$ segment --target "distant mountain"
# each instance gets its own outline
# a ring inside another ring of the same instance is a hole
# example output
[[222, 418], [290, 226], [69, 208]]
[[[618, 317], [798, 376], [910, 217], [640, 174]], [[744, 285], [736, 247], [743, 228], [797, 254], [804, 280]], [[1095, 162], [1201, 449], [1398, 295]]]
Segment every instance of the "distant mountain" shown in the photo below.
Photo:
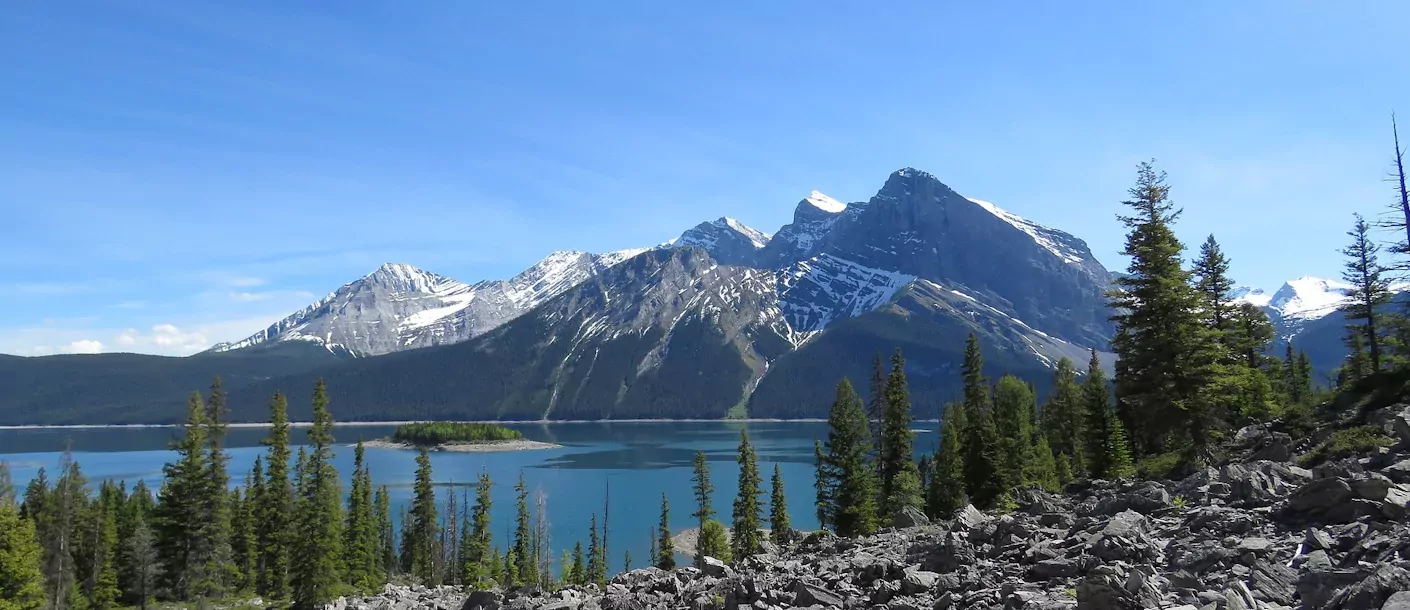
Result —
[[[964, 197], [926, 172], [908, 168], [893, 173], [872, 199], [847, 205], [815, 191], [796, 204], [792, 221], [771, 236], [727, 217], [699, 224], [658, 248], [599, 254], [556, 252], [512, 279], [467, 284], [405, 265], [386, 265], [254, 336], [182, 361], [241, 355], [255, 360], [273, 347], [296, 348], [306, 359], [279, 376], [247, 376], [229, 387], [235, 419], [261, 420], [269, 394], [306, 395], [315, 378], [327, 379], [339, 418], [351, 420], [442, 418], [483, 419], [586, 419], [660, 417], [817, 417], [825, 415], [834, 386], [843, 375], [863, 386], [872, 356], [903, 347], [918, 411], [930, 415], [959, 393], [959, 368], [966, 334], [979, 335], [990, 374], [1017, 373], [1044, 388], [1057, 359], [1085, 360], [1088, 348], [1105, 349], [1113, 332], [1103, 294], [1112, 279], [1081, 239], [1015, 215], [989, 202]], [[40, 421], [52, 398], [32, 401], [26, 389], [0, 399], [0, 420]], [[141, 407], [145, 417], [168, 420], [180, 417], [182, 393], [159, 405]], [[114, 378], [101, 405], [137, 404]], [[92, 410], [86, 416], [95, 422], [114, 418], [112, 411]], [[82, 392], [67, 397], [81, 411], [90, 402]], [[293, 417], [305, 417], [307, 406], [294, 400]], [[0, 388], [12, 370], [0, 360]]]
[[1263, 308], [1276, 318], [1299, 322], [1318, 319], [1336, 311], [1338, 307], [1346, 301], [1350, 285], [1340, 281], [1304, 276], [1284, 283], [1277, 291], [1270, 294], [1260, 289], [1241, 287], [1235, 290], [1234, 294], [1236, 301], [1247, 302]]
[[484, 333], [643, 250], [627, 250], [600, 255], [571, 251], [554, 252], [509, 280], [492, 280], [470, 285], [404, 264], [388, 263], [363, 278], [347, 284], [322, 299], [242, 341], [218, 344], [210, 349], [213, 353], [231, 351], [271, 342], [304, 341], [322, 346], [331, 352], [359, 356], [370, 356], [434, 345], [462, 342]]

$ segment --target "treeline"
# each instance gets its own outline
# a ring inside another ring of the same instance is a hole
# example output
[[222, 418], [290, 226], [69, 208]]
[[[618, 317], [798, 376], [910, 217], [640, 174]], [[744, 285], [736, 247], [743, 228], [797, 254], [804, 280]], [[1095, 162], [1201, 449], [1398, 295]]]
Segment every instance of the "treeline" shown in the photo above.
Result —
[[474, 442], [515, 440], [523, 438], [519, 431], [494, 424], [458, 422], [422, 422], [399, 425], [394, 432], [393, 440], [412, 444], [433, 446], [449, 442]]
[[[287, 399], [277, 393], [270, 402], [270, 430], [264, 455], [258, 457], [240, 485], [232, 487], [224, 441], [227, 425], [226, 395], [217, 377], [207, 396], [191, 395], [181, 438], [172, 444], [176, 459], [164, 466], [162, 484], [154, 494], [141, 480], [129, 489], [125, 483], [103, 482], [94, 494], [78, 463], [65, 453], [56, 480], [42, 468], [19, 496], [4, 463], [0, 463], [0, 610], [81, 610], [131, 606], [146, 608], [154, 600], [202, 606], [221, 600], [242, 600], [258, 594], [268, 606], [313, 609], [343, 595], [372, 593], [391, 580], [474, 586], [554, 585], [545, 495], [537, 492], [531, 514], [528, 489], [522, 477], [516, 486], [517, 514], [512, 546], [502, 552], [490, 542], [491, 480], [486, 473], [479, 476], [474, 502], [447, 493], [443, 509], [437, 506], [428, 453], [418, 455], [414, 499], [393, 522], [388, 488], [374, 486], [361, 441], [355, 448], [351, 488], [344, 495], [333, 459], [333, 420], [323, 382], [314, 387], [309, 445], [292, 452]], [[605, 582], [608, 568], [605, 517], [600, 531], [594, 520], [589, 560], [594, 570], [572, 572], [571, 581]], [[564, 574], [569, 574], [571, 556], [565, 554]]]

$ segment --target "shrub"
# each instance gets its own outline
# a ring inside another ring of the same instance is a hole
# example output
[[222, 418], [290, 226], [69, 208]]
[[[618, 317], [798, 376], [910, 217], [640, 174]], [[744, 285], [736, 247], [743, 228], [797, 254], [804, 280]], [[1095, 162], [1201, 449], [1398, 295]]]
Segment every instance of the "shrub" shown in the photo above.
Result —
[[1382, 429], [1375, 426], [1358, 426], [1333, 432], [1329, 438], [1298, 460], [1305, 467], [1315, 466], [1328, 460], [1347, 456], [1373, 452], [1380, 448], [1393, 445], [1394, 441], [1385, 435]]

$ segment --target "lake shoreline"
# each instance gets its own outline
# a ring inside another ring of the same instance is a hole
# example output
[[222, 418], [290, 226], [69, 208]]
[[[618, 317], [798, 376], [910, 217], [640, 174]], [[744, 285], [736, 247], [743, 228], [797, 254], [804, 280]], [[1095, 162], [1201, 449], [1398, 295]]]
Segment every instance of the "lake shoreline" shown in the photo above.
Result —
[[[525, 451], [563, 448], [559, 444], [527, 439], [514, 439], [512, 440], [482, 441], [454, 441], [427, 447], [428, 451], [438, 452], [479, 453]], [[376, 439], [369, 441], [363, 441], [363, 447], [375, 449], [416, 450], [422, 448], [416, 444], [386, 439]]]
[[[776, 418], [720, 419], [676, 419], [655, 418], [649, 419], [557, 420], [529, 420], [515, 421], [493, 420], [451, 420], [466, 423], [480, 423], [504, 425], [614, 424], [655, 423], [825, 423], [828, 419], [820, 418], [780, 419]], [[185, 424], [69, 424], [65, 425], [0, 425], [0, 430], [39, 430], [180, 428]], [[357, 421], [335, 422], [335, 427], [393, 426], [417, 423], [429, 423], [433, 420], [408, 420], [404, 421]], [[253, 423], [229, 423], [228, 428], [267, 428], [271, 425], [266, 422]], [[291, 427], [310, 427], [313, 422], [290, 422]], [[934, 419], [916, 419], [915, 422], [939, 422]]]

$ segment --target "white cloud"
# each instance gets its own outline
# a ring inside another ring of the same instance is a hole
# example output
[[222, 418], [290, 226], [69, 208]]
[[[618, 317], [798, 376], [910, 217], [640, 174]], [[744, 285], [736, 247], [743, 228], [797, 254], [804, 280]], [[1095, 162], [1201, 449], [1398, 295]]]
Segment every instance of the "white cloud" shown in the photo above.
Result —
[[72, 341], [63, 351], [67, 353], [78, 354], [95, 354], [102, 353], [103, 349], [103, 345], [100, 341], [88, 339]]
[[[211, 345], [202, 332], [186, 332], [171, 324], [159, 324], [152, 327], [152, 334], [145, 338], [157, 346], [165, 351], [186, 352], [198, 351]], [[140, 337], [135, 339], [138, 343], [144, 338]]]
[[265, 300], [271, 297], [271, 293], [265, 292], [231, 292], [229, 295], [231, 299], [241, 302], [252, 302]]

